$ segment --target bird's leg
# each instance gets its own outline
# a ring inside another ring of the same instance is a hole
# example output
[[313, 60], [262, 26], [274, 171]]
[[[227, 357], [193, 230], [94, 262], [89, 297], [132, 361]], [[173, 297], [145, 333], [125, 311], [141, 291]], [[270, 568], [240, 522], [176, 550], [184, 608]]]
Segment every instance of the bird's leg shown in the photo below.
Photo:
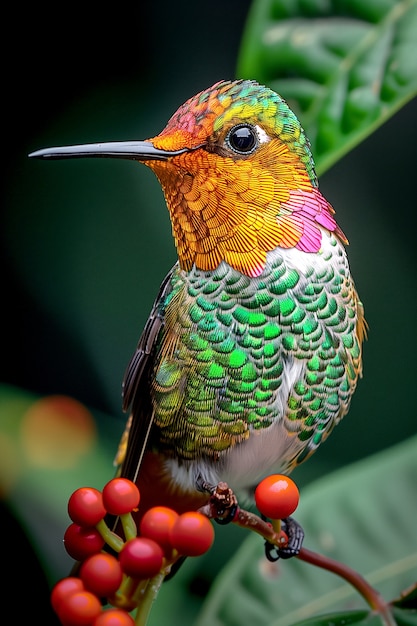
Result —
[[233, 521], [238, 509], [238, 503], [236, 495], [226, 482], [220, 482], [216, 485], [209, 484], [201, 478], [197, 480], [197, 484], [199, 491], [208, 492], [210, 496], [208, 504], [210, 508], [210, 516], [219, 524], [225, 525]]
[[288, 538], [288, 542], [286, 547], [280, 548], [266, 540], [265, 543], [265, 556], [270, 561], [275, 561], [279, 559], [288, 559], [298, 555], [301, 549], [304, 537], [304, 531], [300, 524], [293, 517], [288, 517], [281, 520], [281, 529], [284, 531]]

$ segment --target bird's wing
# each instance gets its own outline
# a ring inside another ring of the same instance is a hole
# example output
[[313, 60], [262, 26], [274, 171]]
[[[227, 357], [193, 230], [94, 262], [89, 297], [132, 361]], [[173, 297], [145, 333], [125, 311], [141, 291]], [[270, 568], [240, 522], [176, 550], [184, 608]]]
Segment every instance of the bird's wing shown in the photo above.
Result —
[[159, 337], [163, 331], [165, 322], [165, 310], [164, 303], [172, 288], [172, 275], [178, 266], [174, 266], [162, 282], [160, 289], [135, 351], [126, 370], [123, 382], [123, 411], [130, 411], [130, 416], [124, 433], [121, 440], [115, 462], [119, 467], [118, 475], [128, 478], [132, 481], [136, 480], [152, 427], [154, 413], [151, 399], [150, 382]]

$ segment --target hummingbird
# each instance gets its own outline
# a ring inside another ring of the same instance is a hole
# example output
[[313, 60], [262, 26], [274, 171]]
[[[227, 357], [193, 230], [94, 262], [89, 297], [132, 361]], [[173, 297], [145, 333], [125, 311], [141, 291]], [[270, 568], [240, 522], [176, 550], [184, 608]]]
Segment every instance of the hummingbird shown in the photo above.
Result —
[[250, 494], [261, 478], [276, 472], [288, 474], [311, 456], [346, 414], [362, 370], [362, 346], [367, 327], [346, 254], [347, 239], [335, 219], [335, 211], [319, 190], [310, 143], [296, 115], [280, 95], [253, 80], [220, 81], [189, 99], [177, 109], [160, 134], [145, 141], [108, 142], [42, 149], [29, 156], [45, 159], [110, 157], [135, 160], [148, 166], [160, 181], [169, 214], [178, 259], [163, 281], [126, 372], [122, 386], [123, 410], [129, 415], [116, 457], [119, 474], [138, 483], [141, 495], [140, 511], [155, 505], [167, 505], [179, 512], [196, 509], [208, 500], [209, 487], [225, 482], [238, 492]]

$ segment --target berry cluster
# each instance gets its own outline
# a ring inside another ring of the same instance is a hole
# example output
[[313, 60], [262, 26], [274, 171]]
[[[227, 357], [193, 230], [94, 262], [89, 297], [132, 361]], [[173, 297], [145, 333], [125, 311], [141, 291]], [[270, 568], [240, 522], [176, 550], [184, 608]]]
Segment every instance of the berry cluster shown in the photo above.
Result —
[[[156, 506], [144, 512], [137, 527], [134, 517], [140, 502], [140, 492], [134, 483], [124, 478], [115, 478], [107, 483], [101, 492], [95, 488], [83, 487], [76, 490], [68, 500], [68, 512], [72, 521], [64, 535], [64, 544], [68, 554], [80, 564], [77, 576], [69, 576], [59, 581], [52, 590], [51, 604], [63, 626], [131, 626], [145, 623], [147, 614], [162, 582], [174, 563], [183, 556], [200, 556], [210, 548], [214, 540], [214, 529], [209, 517], [216, 517], [216, 510], [208, 507], [207, 513], [192, 511], [180, 514], [165, 506]], [[265, 539], [280, 547], [289, 540], [280, 527], [280, 520], [289, 517], [298, 505], [299, 493], [295, 483], [287, 477], [279, 474], [270, 476], [261, 481], [254, 492], [257, 509], [272, 522], [267, 524], [252, 514], [238, 508], [232, 521], [240, 525], [264, 535]], [[110, 515], [118, 520], [117, 531], [111, 530], [106, 522]], [[135, 621], [130, 613], [137, 608]]]
[[[161, 506], [151, 508], [142, 516], [138, 529], [132, 515], [138, 508], [140, 496], [137, 486], [125, 478], [115, 478], [107, 483], [102, 491], [88, 487], [79, 488], [71, 496], [68, 502], [68, 512], [72, 522], [65, 532], [64, 545], [69, 555], [80, 563], [78, 577], [70, 576], [59, 581], [52, 590], [51, 599], [52, 606], [63, 626], [132, 626], [135, 622], [130, 614], [146, 597], [147, 589], [155, 590], [170, 570], [173, 563], [182, 556], [198, 556], [204, 554], [211, 546], [214, 540], [214, 526], [204, 514], [195, 511], [178, 514], [171, 509]], [[120, 533], [111, 531], [104, 519], [109, 514], [120, 519]]]

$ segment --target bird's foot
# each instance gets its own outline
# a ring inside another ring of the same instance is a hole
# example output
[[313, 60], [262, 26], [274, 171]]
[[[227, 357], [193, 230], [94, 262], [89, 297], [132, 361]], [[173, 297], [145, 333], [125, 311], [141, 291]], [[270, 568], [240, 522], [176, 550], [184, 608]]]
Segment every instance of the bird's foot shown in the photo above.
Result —
[[281, 529], [284, 531], [288, 538], [288, 544], [284, 547], [280, 548], [266, 540], [265, 543], [265, 556], [270, 561], [276, 561], [279, 559], [288, 559], [298, 555], [301, 549], [304, 537], [304, 531], [300, 524], [291, 516], [281, 520]]
[[210, 516], [219, 524], [228, 524], [234, 520], [238, 507], [238, 503], [237, 498], [233, 490], [224, 482], [220, 482], [216, 485], [212, 485], [204, 481], [199, 484], [199, 490], [208, 492], [210, 494], [209, 503], [211, 514]]

